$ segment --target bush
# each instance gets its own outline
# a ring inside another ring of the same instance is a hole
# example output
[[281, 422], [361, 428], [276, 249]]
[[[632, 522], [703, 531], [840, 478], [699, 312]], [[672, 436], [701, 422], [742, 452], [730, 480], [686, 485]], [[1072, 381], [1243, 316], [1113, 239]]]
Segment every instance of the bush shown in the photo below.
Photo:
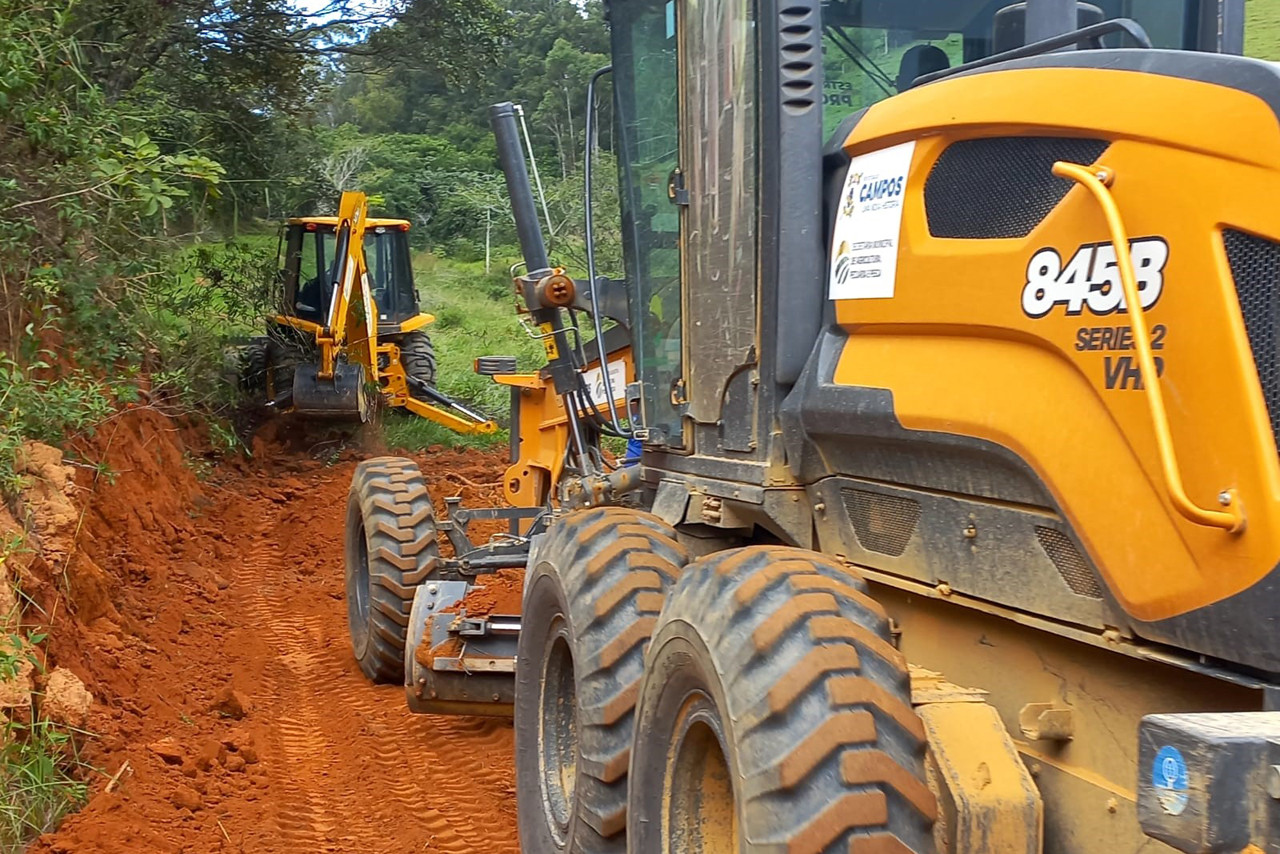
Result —
[[484, 248], [476, 242], [466, 237], [456, 237], [445, 243], [445, 254], [450, 258], [465, 263], [479, 262], [484, 260]]

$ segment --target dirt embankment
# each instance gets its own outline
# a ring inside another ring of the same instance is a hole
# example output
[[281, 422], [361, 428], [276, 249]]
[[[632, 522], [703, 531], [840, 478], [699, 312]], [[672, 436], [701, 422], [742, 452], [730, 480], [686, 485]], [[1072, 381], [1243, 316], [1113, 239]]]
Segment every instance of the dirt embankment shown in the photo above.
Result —
[[[258, 443], [258, 460], [216, 469], [202, 482], [183, 464], [201, 446], [199, 435], [154, 413], [140, 412], [107, 427], [81, 457], [106, 462], [110, 475], [79, 466], [70, 489], [73, 512], [32, 522], [39, 550], [22, 569], [23, 592], [34, 599], [26, 620], [52, 626], [47, 658], [82, 679], [94, 698], [86, 728], [99, 736], [86, 742], [85, 759], [103, 771], [94, 781], [89, 805], [35, 845], [36, 852], [240, 851], [249, 852], [517, 851], [510, 724], [480, 719], [415, 716], [406, 711], [402, 687], [370, 685], [359, 672], [349, 652], [343, 589], [342, 528], [347, 490], [358, 453], [337, 450], [322, 461], [269, 439]], [[436, 496], [462, 494], [472, 502], [494, 500], [505, 464], [500, 454], [442, 450], [421, 461]]]

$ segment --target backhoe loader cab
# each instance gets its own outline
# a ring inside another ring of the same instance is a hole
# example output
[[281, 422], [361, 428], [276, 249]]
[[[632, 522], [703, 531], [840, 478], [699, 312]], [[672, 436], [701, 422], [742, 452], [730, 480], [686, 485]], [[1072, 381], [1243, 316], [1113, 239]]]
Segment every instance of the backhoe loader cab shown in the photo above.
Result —
[[242, 358], [242, 385], [252, 394], [264, 394], [266, 406], [310, 418], [367, 421], [380, 404], [403, 409], [462, 433], [493, 432], [497, 424], [465, 404], [436, 390], [436, 355], [426, 328], [435, 318], [420, 311], [411, 265], [406, 220], [369, 218], [367, 197], [361, 192], [343, 192], [337, 216], [290, 218], [282, 235], [277, 313], [266, 317], [267, 335], [249, 343]]
[[[282, 312], [316, 323], [323, 323], [328, 310], [340, 257], [337, 232], [338, 222], [336, 217], [290, 218], [284, 236], [282, 268], [283, 275]], [[367, 223], [364, 238], [364, 254], [370, 280], [370, 288], [378, 314], [378, 330], [380, 335], [396, 334], [402, 325], [419, 316], [419, 304], [412, 271], [408, 233], [411, 224], [403, 220], [372, 218]]]

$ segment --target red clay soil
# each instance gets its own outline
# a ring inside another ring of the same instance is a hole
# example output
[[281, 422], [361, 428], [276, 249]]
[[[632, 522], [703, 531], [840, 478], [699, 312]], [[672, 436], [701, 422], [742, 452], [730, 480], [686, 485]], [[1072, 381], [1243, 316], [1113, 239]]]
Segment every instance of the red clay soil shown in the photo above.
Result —
[[461, 638], [455, 635], [448, 637], [432, 648], [427, 642], [423, 642], [415, 649], [414, 656], [418, 664], [429, 669], [433, 666], [436, 658], [455, 658], [461, 655], [466, 647]]
[[465, 613], [470, 617], [486, 617], [492, 615], [515, 615], [521, 613], [524, 571], [519, 569], [504, 569], [478, 577], [474, 586], [468, 591], [467, 595], [452, 606], [443, 610], [443, 613]]
[[[439, 612], [443, 614], [465, 614], [469, 617], [487, 617], [493, 615], [515, 615], [521, 613], [524, 571], [519, 569], [503, 569], [480, 576], [464, 598]], [[450, 636], [432, 648], [427, 640], [420, 644], [414, 652], [415, 660], [424, 667], [431, 668], [436, 657], [458, 657], [464, 650], [464, 643], [460, 637]]]
[[[95, 696], [84, 759], [99, 768], [87, 807], [33, 845], [35, 852], [361, 852], [517, 852], [511, 730], [508, 721], [411, 715], [399, 686], [371, 686], [351, 657], [347, 636], [342, 561], [343, 519], [349, 482], [359, 455], [347, 451], [330, 465], [305, 453], [221, 467], [203, 484], [182, 466], [185, 448], [200, 448], [198, 433], [153, 413], [132, 413], [81, 451], [86, 459], [106, 458], [116, 475], [112, 484], [84, 469], [79, 484], [90, 499], [78, 525], [77, 549], [65, 562], [71, 596], [63, 603], [54, 566], [32, 572], [37, 602], [54, 617], [49, 659], [79, 674]], [[506, 464], [500, 454], [446, 451], [420, 459], [435, 494], [492, 499]]]

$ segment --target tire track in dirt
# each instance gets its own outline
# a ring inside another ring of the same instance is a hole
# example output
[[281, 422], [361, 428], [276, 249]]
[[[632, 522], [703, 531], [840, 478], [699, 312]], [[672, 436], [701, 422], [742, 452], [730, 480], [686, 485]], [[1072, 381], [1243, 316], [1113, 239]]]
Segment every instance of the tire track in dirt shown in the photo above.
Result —
[[275, 744], [283, 755], [283, 772], [288, 776], [278, 802], [274, 804], [271, 820], [284, 841], [300, 849], [321, 847], [326, 835], [335, 825], [327, 816], [332, 816], [335, 805], [327, 796], [327, 788], [297, 773], [325, 755], [325, 740], [319, 730], [319, 720], [310, 704], [299, 700], [294, 689], [318, 675], [315, 658], [300, 637], [306, 632], [305, 621], [274, 609], [267, 593], [278, 594], [276, 579], [281, 558], [279, 544], [269, 539], [270, 531], [262, 531], [257, 536], [237, 571], [237, 590], [243, 594], [244, 611], [251, 623], [259, 626], [270, 647], [279, 650], [279, 658], [267, 664], [264, 674], [266, 708], [275, 719]]
[[[128, 758], [132, 767], [112, 793], [97, 791], [89, 807], [42, 841], [41, 854], [83, 854], [128, 850], [274, 853], [305, 851], [363, 854], [421, 851], [449, 854], [517, 854], [511, 723], [501, 720], [413, 715], [406, 706], [403, 687], [370, 684], [353, 660], [347, 635], [342, 549], [346, 494], [355, 461], [329, 466], [295, 459], [227, 476], [206, 488], [215, 493], [183, 547], [184, 571], [193, 581], [147, 593], [170, 598], [149, 603], [149, 613], [160, 614], [149, 637], [165, 666], [141, 666], [137, 692], [164, 700], [119, 735], [108, 769]], [[497, 455], [445, 452], [420, 461], [438, 497], [456, 494], [444, 473], [464, 469], [472, 482], [498, 482], [506, 463]], [[231, 688], [244, 697], [249, 712], [242, 718], [218, 713], [214, 697]], [[158, 743], [175, 744], [183, 761], [171, 764], [152, 749]], [[137, 702], [126, 696], [116, 702], [126, 709]]]
[[[387, 844], [387, 828], [397, 828], [396, 837], [411, 836], [430, 850], [456, 854], [515, 851], [510, 830], [476, 815], [471, 806], [479, 789], [512, 798], [509, 764], [505, 772], [485, 760], [487, 756], [511, 751], [510, 725], [477, 719], [461, 725], [449, 718], [428, 718], [407, 712], [401, 687], [370, 685], [352, 662], [345, 635], [345, 620], [326, 619], [322, 614], [297, 614], [294, 586], [297, 547], [304, 542], [287, 513], [274, 520], [267, 537], [257, 537], [241, 569], [247, 612], [262, 623], [284, 666], [285, 678], [272, 678], [277, 671], [268, 668], [273, 706], [292, 716], [279, 719], [279, 744], [287, 758], [285, 787], [295, 794], [276, 817], [284, 837], [297, 846], [338, 845], [337, 850], [380, 850]], [[342, 575], [340, 527], [325, 525], [326, 572]], [[334, 747], [350, 741], [355, 733], [361, 746], [359, 766], [334, 764]], [[353, 801], [365, 801], [367, 821], [335, 824], [331, 817], [352, 814]], [[460, 768], [458, 747], [466, 746], [478, 761]], [[372, 798], [352, 798], [358, 792]], [[346, 617], [339, 602], [338, 616]]]

